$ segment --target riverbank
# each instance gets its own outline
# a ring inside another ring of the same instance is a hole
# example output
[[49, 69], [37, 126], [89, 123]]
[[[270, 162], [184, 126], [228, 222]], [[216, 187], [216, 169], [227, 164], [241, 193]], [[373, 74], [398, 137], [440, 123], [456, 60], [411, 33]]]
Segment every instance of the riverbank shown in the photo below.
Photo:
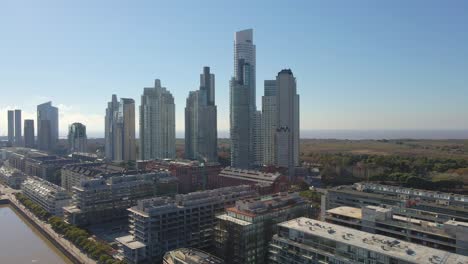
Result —
[[8, 205], [12, 208], [30, 224], [42, 235], [51, 243], [73, 263], [80, 264], [96, 264], [96, 261], [90, 258], [79, 249], [70, 242], [55, 232], [49, 224], [45, 223], [32, 214], [29, 210], [19, 203], [13, 195], [9, 195], [0, 198], [0, 204]]

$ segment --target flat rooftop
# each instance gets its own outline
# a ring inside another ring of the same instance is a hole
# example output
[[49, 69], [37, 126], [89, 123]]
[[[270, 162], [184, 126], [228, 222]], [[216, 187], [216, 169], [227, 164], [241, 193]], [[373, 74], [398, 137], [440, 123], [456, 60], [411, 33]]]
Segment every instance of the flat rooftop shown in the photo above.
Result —
[[143, 243], [139, 241], [134, 240], [134, 238], [132, 235], [129, 235], [117, 238], [116, 237], [116, 241], [129, 248], [133, 250], [146, 247], [147, 246]]
[[219, 177], [225, 177], [246, 180], [251, 180], [259, 182], [264, 182], [269, 183], [273, 182], [281, 176], [281, 174], [279, 173], [271, 173], [254, 170], [239, 169], [230, 167], [226, 167], [220, 172]]
[[167, 263], [178, 263], [180, 262], [175, 262], [172, 260], [177, 260], [182, 261], [187, 264], [220, 264], [224, 263], [224, 261], [210, 254], [200, 250], [188, 248], [182, 248], [173, 250], [166, 253], [164, 257]]
[[247, 226], [252, 224], [252, 223], [239, 219], [226, 215], [228, 214], [224, 214], [216, 217], [217, 218], [221, 220], [229, 221], [242, 226]]
[[329, 239], [337, 242], [342, 243], [376, 252], [380, 254], [399, 259], [412, 263], [445, 264], [468, 264], [468, 257], [407, 242], [386, 236], [371, 234], [354, 229], [328, 223], [307, 218], [302, 217], [278, 224], [281, 227], [294, 230], [304, 233]]
[[342, 207], [338, 207], [331, 209], [330, 209], [325, 212], [332, 214], [344, 216], [357, 219], [362, 219], [362, 210], [359, 208], [344, 206], [340, 206]]

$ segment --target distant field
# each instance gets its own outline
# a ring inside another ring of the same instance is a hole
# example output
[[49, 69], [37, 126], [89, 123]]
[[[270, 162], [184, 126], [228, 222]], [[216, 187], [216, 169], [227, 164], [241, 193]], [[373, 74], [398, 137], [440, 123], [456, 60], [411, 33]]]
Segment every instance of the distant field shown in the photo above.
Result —
[[440, 158], [459, 158], [468, 160], [468, 140], [384, 140], [347, 140], [303, 139], [301, 142], [301, 154], [305, 160], [310, 153], [327, 154], [341, 153], [356, 154], [383, 155], [421, 156]]
[[[437, 158], [459, 158], [468, 160], [468, 140], [390, 140], [386, 141], [382, 140], [347, 140], [325, 139], [301, 139], [301, 150], [302, 158], [306, 161], [309, 154], [332, 154], [339, 153], [358, 154], [381, 155], [423, 156]], [[218, 145], [220, 149], [220, 154], [228, 156], [229, 150], [229, 139], [222, 138], [218, 140]], [[182, 156], [184, 145], [184, 139], [176, 139], [176, 148], [179, 156]], [[104, 143], [104, 139], [93, 139], [88, 142], [91, 145], [100, 145], [102, 149]]]

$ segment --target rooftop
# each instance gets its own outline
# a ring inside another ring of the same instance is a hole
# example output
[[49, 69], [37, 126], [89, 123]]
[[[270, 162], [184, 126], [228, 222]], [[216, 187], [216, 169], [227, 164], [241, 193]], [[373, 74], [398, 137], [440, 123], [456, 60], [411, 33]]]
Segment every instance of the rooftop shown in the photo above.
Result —
[[70, 198], [65, 189], [40, 178], [33, 176], [28, 178], [23, 182], [22, 186], [31, 190], [43, 197], [55, 197], [63, 199], [68, 199]]
[[296, 205], [305, 204], [305, 201], [300, 197], [298, 193], [290, 193], [285, 192], [272, 195], [243, 199], [236, 201], [235, 206], [227, 209], [229, 211], [254, 217], [254, 216], [268, 213], [294, 206]]
[[362, 183], [357, 183], [352, 186], [359, 191], [372, 191], [382, 193], [394, 193], [395, 195], [399, 194], [403, 194], [422, 197], [424, 198], [439, 199], [452, 200], [460, 202], [468, 203], [468, 195], [455, 194], [435, 191], [424, 190], [420, 189], [407, 188], [398, 186], [385, 185], [365, 182], [360, 182]]
[[327, 210], [327, 213], [344, 216], [357, 219], [361, 219], [362, 217], [362, 210], [359, 208], [344, 206], [340, 206], [342, 207], [338, 207], [331, 209]]
[[96, 177], [100, 175], [116, 173], [123, 173], [126, 169], [115, 165], [103, 163], [80, 163], [76, 164], [65, 165], [62, 170], [66, 170], [81, 174], [84, 176], [91, 177]]
[[[224, 261], [210, 254], [197, 249], [185, 248], [181, 248], [179, 249], [173, 250], [166, 253], [164, 257], [165, 263], [172, 264], [178, 263], [191, 264], [220, 264], [224, 263]], [[173, 261], [177, 260], [181, 262]]]
[[116, 238], [116, 240], [120, 243], [133, 250], [146, 247], [146, 246], [144, 243], [134, 240], [134, 237], [131, 235], [127, 235], [129, 236], [125, 236]]
[[282, 175], [279, 173], [271, 173], [254, 170], [250, 170], [240, 169], [230, 167], [226, 167], [220, 172], [219, 176], [222, 177], [234, 178], [238, 179], [251, 180], [258, 182], [263, 182], [272, 183]]
[[455, 263], [468, 264], [468, 257], [407, 242], [385, 236], [372, 234], [354, 229], [311, 219], [303, 217], [287, 221], [279, 224], [280, 227], [294, 230], [314, 236], [323, 237], [334, 241], [369, 250], [377, 253], [406, 261], [412, 263], [429, 263], [448, 264]]

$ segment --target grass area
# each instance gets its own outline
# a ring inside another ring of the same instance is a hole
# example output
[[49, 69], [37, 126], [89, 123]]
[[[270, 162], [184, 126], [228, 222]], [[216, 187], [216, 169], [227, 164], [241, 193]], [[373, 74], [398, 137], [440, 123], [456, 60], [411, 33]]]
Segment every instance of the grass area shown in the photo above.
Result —
[[385, 155], [412, 156], [424, 157], [441, 158], [468, 159], [468, 140], [338, 140], [304, 139], [301, 142], [301, 155], [304, 160], [308, 160], [308, 156], [312, 154], [331, 154], [342, 153], [346, 154]]

